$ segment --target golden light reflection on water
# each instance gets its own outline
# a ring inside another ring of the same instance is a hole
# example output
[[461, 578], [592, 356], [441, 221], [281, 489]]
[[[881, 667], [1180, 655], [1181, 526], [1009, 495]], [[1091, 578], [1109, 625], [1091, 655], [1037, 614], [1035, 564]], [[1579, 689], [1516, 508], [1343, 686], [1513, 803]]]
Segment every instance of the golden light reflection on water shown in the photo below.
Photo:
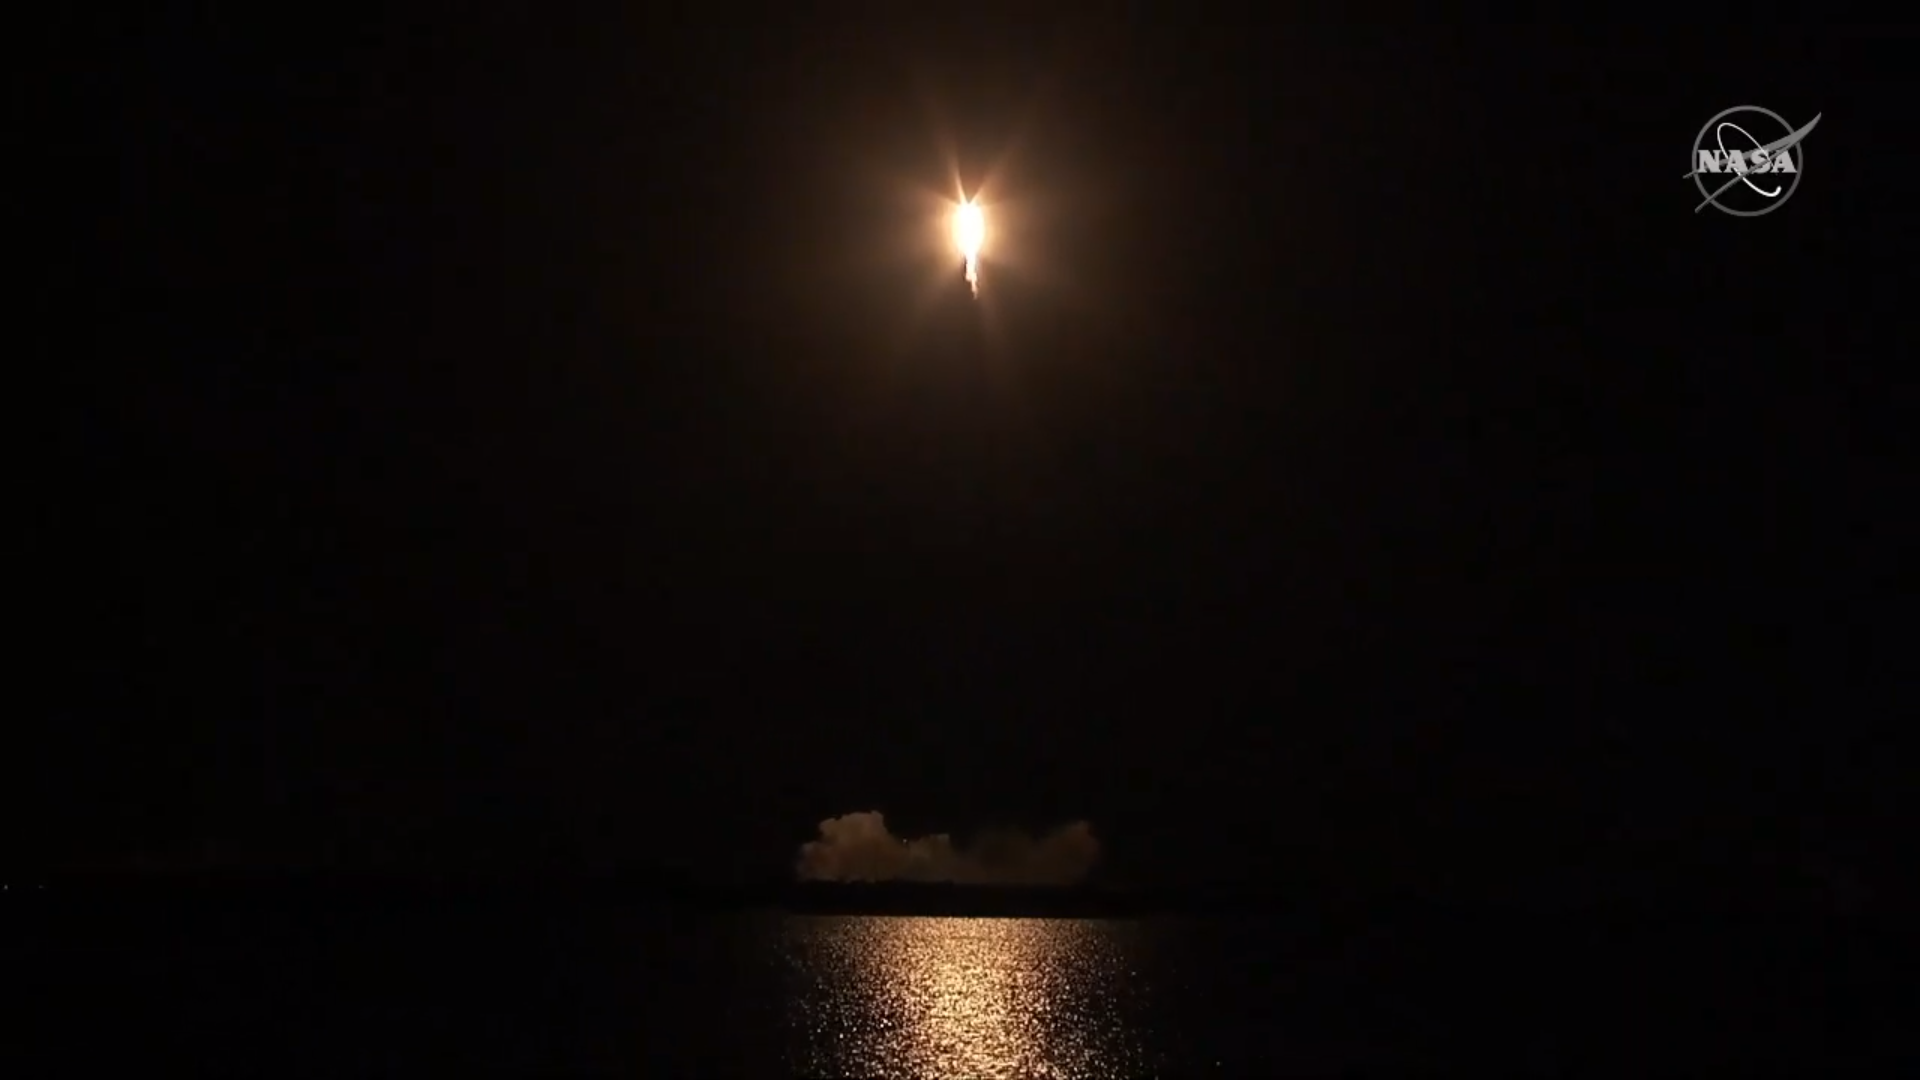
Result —
[[789, 944], [791, 969], [809, 982], [795, 996], [795, 1065], [804, 1075], [937, 1078], [1112, 1077], [1139, 1074], [1151, 1065], [1128, 1018], [1138, 987], [1131, 980], [1127, 929], [1117, 924], [1070, 920], [927, 918], [820, 918], [796, 921]]

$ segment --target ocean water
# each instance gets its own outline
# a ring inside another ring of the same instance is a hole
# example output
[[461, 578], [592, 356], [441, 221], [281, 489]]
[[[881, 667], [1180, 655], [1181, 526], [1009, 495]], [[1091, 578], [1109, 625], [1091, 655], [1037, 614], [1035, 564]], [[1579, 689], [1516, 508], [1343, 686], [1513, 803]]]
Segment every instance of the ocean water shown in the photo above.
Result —
[[1441, 918], [1060, 920], [684, 914], [617, 908], [420, 905], [201, 909], [91, 918], [86, 933], [39, 934], [31, 1062], [46, 1072], [112, 1061], [209, 1073], [364, 1074], [440, 1069], [834, 1077], [1117, 1077], [1370, 1069], [1464, 1063], [1482, 1067], [1622, 1071], [1907, 1062], [1911, 972], [1876, 940], [1822, 927], [1646, 920], [1630, 925], [1482, 916]]

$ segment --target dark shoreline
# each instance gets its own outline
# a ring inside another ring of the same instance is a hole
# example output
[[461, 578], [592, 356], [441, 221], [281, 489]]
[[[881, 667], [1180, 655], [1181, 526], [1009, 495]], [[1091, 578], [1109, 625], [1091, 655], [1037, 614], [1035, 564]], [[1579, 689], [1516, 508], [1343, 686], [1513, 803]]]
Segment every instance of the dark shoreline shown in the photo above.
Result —
[[1285, 917], [1437, 912], [1534, 917], [1621, 916], [1655, 918], [1726, 917], [1847, 922], [1876, 921], [1896, 915], [1892, 906], [1849, 907], [1812, 893], [1722, 889], [1602, 896], [1571, 890], [1526, 895], [1425, 893], [1332, 886], [1250, 886], [1158, 889], [1002, 887], [907, 883], [771, 883], [719, 886], [610, 875], [355, 874], [150, 872], [77, 875], [30, 879], [0, 894], [0, 907], [18, 903], [65, 908], [73, 904], [330, 906], [611, 905], [717, 915], [757, 911], [812, 915], [1133, 919], [1155, 917]]

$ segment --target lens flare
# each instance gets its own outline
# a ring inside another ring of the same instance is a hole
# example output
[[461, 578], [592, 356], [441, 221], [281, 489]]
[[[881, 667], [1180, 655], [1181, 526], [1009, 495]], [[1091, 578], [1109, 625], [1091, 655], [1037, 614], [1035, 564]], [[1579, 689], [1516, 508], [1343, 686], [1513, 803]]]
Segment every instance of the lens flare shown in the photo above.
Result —
[[984, 217], [980, 208], [970, 200], [957, 205], [953, 219], [953, 235], [956, 246], [965, 259], [967, 280], [975, 296], [978, 296], [978, 265], [979, 253], [985, 237]]

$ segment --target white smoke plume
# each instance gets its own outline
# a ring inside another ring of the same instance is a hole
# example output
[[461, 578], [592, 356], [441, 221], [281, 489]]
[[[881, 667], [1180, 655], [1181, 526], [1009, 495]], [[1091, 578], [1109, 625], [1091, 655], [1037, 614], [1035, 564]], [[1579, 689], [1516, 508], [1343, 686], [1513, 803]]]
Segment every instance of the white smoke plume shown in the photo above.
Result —
[[801, 846], [795, 871], [802, 880], [848, 882], [904, 881], [1010, 885], [1070, 885], [1084, 878], [1099, 857], [1099, 844], [1086, 822], [1074, 822], [1037, 838], [1016, 830], [984, 833], [969, 847], [956, 847], [946, 833], [905, 840], [892, 834], [879, 811], [854, 812], [819, 823], [819, 838]]

